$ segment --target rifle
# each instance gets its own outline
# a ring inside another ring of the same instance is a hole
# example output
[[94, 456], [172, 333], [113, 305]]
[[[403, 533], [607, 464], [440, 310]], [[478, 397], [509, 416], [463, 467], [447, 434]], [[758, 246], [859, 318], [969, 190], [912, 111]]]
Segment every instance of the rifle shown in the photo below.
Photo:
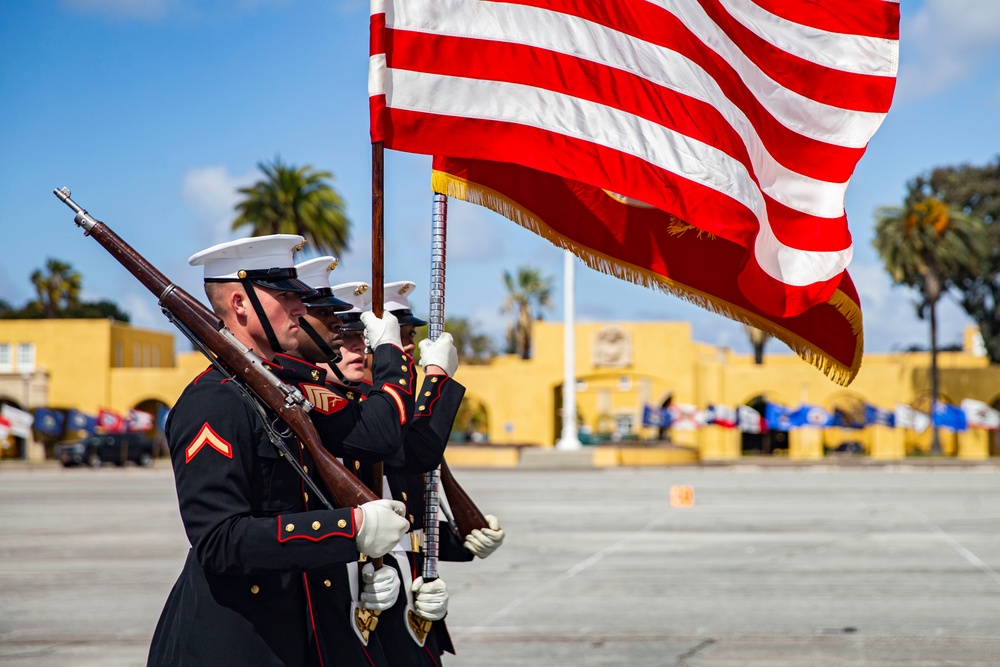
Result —
[[[273, 411], [291, 430], [313, 458], [315, 467], [338, 507], [354, 507], [378, 498], [343, 466], [323, 445], [320, 436], [307, 413], [313, 407], [297, 389], [279, 380], [250, 349], [237, 340], [218, 317], [188, 293], [171, 282], [144, 258], [102, 222], [95, 219], [73, 201], [68, 187], [52, 191], [56, 196], [76, 213], [74, 222], [101, 245], [156, 297], [165, 316], [187, 336], [217, 367], [236, 381], [243, 390]], [[298, 466], [299, 472], [322, 500], [322, 495], [305, 472]], [[281, 438], [271, 438], [279, 448], [284, 447]], [[297, 461], [286, 453], [285, 459], [296, 466]]]
[[441, 477], [441, 483], [460, 533], [459, 537], [463, 540], [475, 529], [489, 528], [489, 524], [482, 513], [464, 490], [455, 479], [446, 461], [442, 460], [440, 471]]

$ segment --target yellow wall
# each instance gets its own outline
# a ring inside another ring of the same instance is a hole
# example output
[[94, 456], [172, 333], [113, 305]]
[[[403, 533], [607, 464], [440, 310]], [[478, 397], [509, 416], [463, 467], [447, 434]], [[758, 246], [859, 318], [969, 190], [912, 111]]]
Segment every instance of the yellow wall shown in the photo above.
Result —
[[[575, 350], [578, 415], [585, 427], [595, 432], [612, 432], [617, 417], [631, 416], [635, 437], [655, 438], [656, 430], [640, 428], [643, 404], [658, 405], [669, 392], [675, 402], [703, 407], [714, 402], [735, 407], [759, 396], [793, 407], [805, 401], [829, 408], [865, 402], [890, 409], [897, 403], [928, 405], [928, 354], [867, 355], [856, 379], [847, 389], [834, 383], [773, 341], [762, 365], [754, 365], [752, 357], [693, 341], [688, 322], [612, 322], [577, 324]], [[187, 383], [208, 365], [197, 351], [174, 355], [172, 334], [135, 328], [106, 320], [0, 320], [0, 343], [34, 342], [36, 373], [48, 379], [36, 388], [46, 396], [33, 396], [32, 406], [73, 407], [92, 413], [103, 407], [123, 412], [151, 399], [172, 406]], [[563, 382], [563, 332], [561, 323], [537, 322], [533, 330], [533, 357], [525, 361], [516, 356], [500, 356], [487, 366], [462, 365], [456, 378], [467, 387], [467, 397], [483, 402], [488, 412], [488, 441], [497, 444], [528, 444], [552, 446], [560, 434], [556, 400]], [[972, 350], [939, 354], [942, 395], [953, 404], [970, 397], [994, 405], [1000, 397], [1000, 372]], [[928, 450], [930, 433], [897, 432], [893, 435], [867, 430], [824, 429], [789, 443], [790, 449], [808, 457], [846, 440], [860, 441], [875, 457], [896, 458], [901, 446], [910, 451]], [[739, 447], [728, 435], [706, 428], [700, 432], [674, 432], [674, 441], [700, 446], [706, 458], [726, 459], [738, 455]], [[962, 439], [950, 434], [942, 438], [946, 451], [972, 457], [984, 447], [979, 436]], [[631, 354], [608, 361], [607, 345], [600, 347], [596, 340], [616, 330], [619, 342], [623, 337]], [[122, 367], [116, 367], [115, 347], [120, 343]]]
[[[48, 388], [46, 400], [40, 404], [60, 408], [74, 407], [94, 414], [102, 407], [124, 411], [135, 406], [115, 383], [114, 371], [126, 369], [113, 369], [115, 345], [121, 344], [123, 366], [127, 368], [144, 362], [145, 350], [151, 363], [155, 355], [158, 368], [174, 368], [173, 337], [170, 333], [134, 328], [126, 324], [105, 319], [45, 319], [39, 320], [0, 320], [0, 343], [35, 343], [35, 368], [48, 372]], [[140, 351], [138, 360], [133, 354], [137, 343]], [[151, 373], [151, 369], [143, 369], [142, 373]]]
[[[692, 341], [690, 325], [682, 322], [578, 323], [575, 336], [576, 377], [586, 382], [586, 389], [577, 392], [578, 413], [584, 424], [598, 432], [602, 415], [632, 414], [635, 425], [640, 425], [643, 402], [657, 406], [669, 390], [675, 402], [704, 406], [713, 403], [735, 406], [760, 396], [769, 401], [794, 407], [805, 401], [831, 409], [865, 402], [889, 409], [900, 403], [929, 405], [929, 355], [925, 353], [866, 355], [858, 376], [848, 388], [838, 385], [775, 342], [771, 343], [762, 365], [755, 365], [751, 356]], [[537, 322], [533, 334], [534, 355], [529, 360], [503, 355], [487, 366], [461, 366], [456, 378], [468, 387], [468, 394], [486, 403], [489, 414], [489, 440], [494, 443], [553, 445], [558, 436], [559, 422], [555, 415], [554, 392], [563, 382], [562, 324]], [[987, 358], [966, 351], [939, 353], [942, 397], [956, 404], [966, 397], [994, 404], [1000, 397], [1000, 370], [989, 365]], [[595, 333], [610, 326], [623, 330], [632, 340], [632, 362], [621, 368], [598, 368], [594, 366]], [[871, 448], [872, 436], [868, 430], [824, 429], [821, 434], [794, 442], [794, 447], [813, 456], [818, 436], [822, 444], [831, 447], [851, 439]], [[903, 433], [908, 450], [929, 448], [929, 434]], [[705, 434], [706, 446], [715, 451], [732, 451], [732, 446], [717, 443], [718, 435]], [[674, 433], [675, 439], [693, 444], [697, 439], [693, 433]], [[944, 435], [945, 451], [957, 449], [954, 436]], [[628, 376], [632, 385], [630, 390], [619, 390], [619, 378]], [[645, 438], [655, 436], [655, 429], [643, 429], [638, 433]], [[503, 426], [507, 422], [515, 427], [508, 433]]]

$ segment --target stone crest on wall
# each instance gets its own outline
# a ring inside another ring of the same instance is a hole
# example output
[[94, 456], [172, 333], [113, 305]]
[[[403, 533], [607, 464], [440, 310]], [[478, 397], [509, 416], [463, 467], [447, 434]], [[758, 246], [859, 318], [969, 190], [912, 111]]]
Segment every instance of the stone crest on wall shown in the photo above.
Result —
[[594, 336], [593, 353], [593, 366], [600, 368], [622, 368], [631, 366], [633, 353], [631, 334], [620, 327], [608, 326], [597, 331]]

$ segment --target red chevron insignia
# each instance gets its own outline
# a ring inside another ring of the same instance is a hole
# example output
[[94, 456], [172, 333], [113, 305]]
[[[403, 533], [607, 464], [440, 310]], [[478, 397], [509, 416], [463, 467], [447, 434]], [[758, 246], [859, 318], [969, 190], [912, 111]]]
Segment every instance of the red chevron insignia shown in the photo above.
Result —
[[225, 440], [214, 431], [206, 421], [198, 434], [185, 450], [185, 463], [189, 463], [202, 449], [206, 444], [228, 458], [233, 459], [233, 454], [232, 445]]
[[329, 415], [339, 411], [348, 405], [348, 400], [325, 387], [317, 385], [303, 384], [301, 386], [307, 400], [314, 404], [316, 411], [322, 414]]

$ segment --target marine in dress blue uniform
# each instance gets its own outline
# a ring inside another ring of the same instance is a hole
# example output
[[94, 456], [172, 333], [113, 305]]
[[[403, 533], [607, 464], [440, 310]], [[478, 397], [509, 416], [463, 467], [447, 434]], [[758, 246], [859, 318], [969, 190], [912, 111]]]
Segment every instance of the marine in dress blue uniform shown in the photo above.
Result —
[[[279, 356], [283, 369], [279, 377], [300, 387], [307, 396], [326, 397], [319, 402], [335, 406], [328, 416], [314, 410], [313, 419], [331, 452], [348, 459], [356, 470], [362, 467], [358, 463], [386, 459], [386, 469], [397, 473], [422, 472], [436, 467], [441, 459], [443, 445], [439, 439], [421, 437], [429, 419], [413, 417], [412, 405], [408, 416], [387, 414], [377, 401], [380, 392], [400, 386], [412, 386], [414, 360], [399, 348], [387, 345], [377, 346], [373, 353], [373, 380], [364, 392], [348, 388], [348, 383], [336, 374], [326, 375], [325, 368], [337, 369], [324, 363], [337, 361], [341, 356], [341, 335], [353, 336], [349, 352], [355, 360], [363, 361], [365, 345], [362, 337], [365, 327], [360, 317], [366, 310], [368, 286], [362, 282], [331, 289], [328, 279], [337, 262], [331, 257], [321, 257], [298, 264], [299, 278], [318, 291], [306, 299], [307, 313], [300, 319], [299, 346], [294, 354], [299, 360]], [[399, 583], [398, 574], [393, 582], [396, 587], [374, 602], [358, 600], [357, 566], [340, 566], [309, 574], [313, 605], [322, 626], [325, 653], [337, 656], [338, 664], [387, 665], [377, 635], [367, 631], [381, 621], [369, 612], [381, 610], [395, 601]], [[400, 432], [373, 434], [372, 428], [387, 419], [385, 426], [401, 425]], [[449, 392], [456, 411], [465, 389], [456, 384]], [[424, 381], [428, 388], [447, 385], [447, 375], [435, 375], [432, 381]], [[401, 450], [394, 453], [385, 445], [394, 437], [398, 444], [400, 436], [404, 439]], [[389, 568], [367, 576], [384, 578], [395, 571]], [[367, 401], [353, 400], [353, 394], [366, 394]], [[327, 382], [325, 392], [321, 387], [326, 376], [338, 382]], [[344, 313], [341, 307], [346, 301], [353, 307]], [[362, 437], [357, 437], [359, 426], [364, 426]], [[388, 355], [380, 354], [390, 347]]]
[[[271, 442], [261, 417], [224, 375], [211, 367], [188, 385], [170, 413], [166, 426], [181, 516], [191, 547], [182, 571], [167, 600], [152, 639], [148, 665], [323, 665], [305, 575], [311, 570], [356, 559], [361, 547], [376, 555], [396, 542], [409, 525], [384, 500], [365, 504], [361, 508], [309, 509], [304, 498], [304, 482]], [[301, 236], [277, 235], [220, 244], [191, 257], [190, 264], [204, 266], [207, 292], [214, 309], [238, 339], [255, 351], [266, 365], [278, 350], [295, 347], [296, 318], [303, 309], [299, 296], [313, 291], [298, 280], [291, 260], [293, 248], [302, 242]], [[308, 454], [290, 438], [285, 443], [307, 471], [311, 468]]]

